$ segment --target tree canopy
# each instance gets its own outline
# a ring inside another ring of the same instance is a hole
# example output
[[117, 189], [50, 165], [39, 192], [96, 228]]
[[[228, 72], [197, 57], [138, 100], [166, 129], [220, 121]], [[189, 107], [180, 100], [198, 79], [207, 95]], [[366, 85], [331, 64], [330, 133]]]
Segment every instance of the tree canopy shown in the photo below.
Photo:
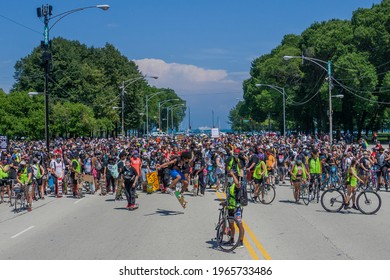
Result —
[[[50, 103], [49, 127], [51, 136], [73, 137], [78, 136], [117, 136], [121, 126], [122, 92], [121, 85], [125, 81], [124, 101], [125, 131], [137, 131], [142, 132], [145, 125], [145, 106], [146, 96], [155, 92], [162, 92], [149, 100], [149, 128], [158, 127], [158, 101], [168, 99], [179, 99], [168, 104], [184, 103], [172, 89], [161, 89], [150, 86], [144, 74], [140, 72], [136, 64], [123, 55], [112, 45], [107, 43], [103, 48], [88, 47], [77, 41], [72, 41], [61, 38], [54, 38], [52, 44], [52, 61], [49, 73], [49, 81], [47, 91]], [[44, 96], [40, 94], [29, 98], [28, 92], [44, 93], [44, 71], [42, 65], [42, 47], [35, 47], [31, 53], [18, 61], [15, 66], [15, 83], [9, 95], [0, 90], [1, 107], [0, 112], [0, 133], [13, 137], [28, 137], [34, 139], [43, 139], [45, 131], [45, 110]], [[178, 126], [184, 117], [184, 111], [174, 110], [173, 115], [174, 128]], [[165, 124], [162, 128], [167, 129]]]
[[[331, 92], [332, 96], [344, 95], [343, 99], [332, 97], [333, 122], [334, 130], [349, 132], [376, 131], [385, 127], [390, 128], [388, 119], [390, 100], [390, 0], [383, 0], [380, 4], [374, 5], [368, 9], [360, 8], [354, 12], [351, 20], [342, 20], [334, 19], [322, 22], [315, 22], [299, 35], [289, 34], [285, 35], [280, 45], [276, 46], [271, 52], [253, 60], [250, 71], [250, 78], [243, 82], [244, 96], [244, 101], [239, 103], [231, 111], [229, 116], [233, 129], [238, 130], [242, 128], [242, 120], [253, 117], [260, 129], [266, 127], [268, 116], [271, 123], [277, 126], [273, 129], [282, 131], [282, 101], [283, 95], [268, 87], [259, 87], [255, 84], [266, 84], [285, 88], [287, 104], [287, 130], [292, 131], [300, 131], [308, 133], [321, 132], [328, 132], [329, 122], [329, 86], [327, 68], [327, 63], [331, 62]], [[283, 56], [296, 56], [305, 58], [285, 60]], [[245, 129], [253, 129], [253, 126]]]

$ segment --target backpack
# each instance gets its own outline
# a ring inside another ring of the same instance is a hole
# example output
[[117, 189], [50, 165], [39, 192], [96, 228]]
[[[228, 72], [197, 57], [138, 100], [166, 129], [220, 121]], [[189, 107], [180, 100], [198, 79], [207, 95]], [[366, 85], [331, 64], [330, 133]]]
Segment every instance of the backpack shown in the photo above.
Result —
[[95, 169], [99, 171], [100, 170], [102, 169], [102, 166], [100, 162], [98, 162], [100, 161], [96, 159], [95, 164]]
[[119, 177], [118, 164], [119, 160], [116, 164], [112, 165], [108, 165], [107, 167], [109, 170], [113, 178], [117, 179]]

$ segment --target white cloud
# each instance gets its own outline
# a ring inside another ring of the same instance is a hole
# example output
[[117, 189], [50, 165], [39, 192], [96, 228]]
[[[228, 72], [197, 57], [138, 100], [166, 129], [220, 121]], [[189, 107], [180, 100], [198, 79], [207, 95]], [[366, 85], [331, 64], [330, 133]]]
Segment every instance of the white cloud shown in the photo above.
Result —
[[158, 76], [158, 80], [152, 80], [149, 82], [157, 87], [166, 87], [174, 89], [177, 93], [194, 92], [219, 92], [236, 90], [241, 87], [241, 81], [235, 81], [229, 78], [229, 73], [225, 70], [219, 70], [205, 69], [194, 65], [174, 63], [168, 63], [160, 59], [156, 59], [146, 58], [148, 59], [134, 60], [143, 74]]
[[[229, 72], [225, 70], [217, 69], [205, 69], [194, 65], [174, 63], [168, 63], [160, 59], [146, 58], [148, 59], [133, 60], [138, 66], [140, 71], [144, 74], [151, 76], [158, 76], [158, 79], [148, 79], [150, 84], [159, 88], [171, 88], [182, 98], [187, 101], [187, 106], [191, 108], [191, 126], [194, 128], [201, 126], [212, 126], [212, 111], [215, 116], [215, 124], [221, 124], [222, 129], [228, 127], [228, 114], [231, 108], [237, 104], [237, 98], [242, 98], [242, 81], [250, 76], [248, 73], [240, 72]], [[188, 115], [183, 122], [183, 126], [186, 127], [188, 123]], [[213, 50], [215, 53], [219, 50]]]

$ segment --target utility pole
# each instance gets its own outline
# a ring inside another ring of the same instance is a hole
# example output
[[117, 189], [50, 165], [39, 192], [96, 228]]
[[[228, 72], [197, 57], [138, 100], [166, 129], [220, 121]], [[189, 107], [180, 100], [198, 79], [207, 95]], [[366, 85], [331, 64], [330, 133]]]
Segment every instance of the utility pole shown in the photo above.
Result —
[[333, 136], [332, 119], [332, 93], [331, 95], [332, 87], [332, 81], [331, 74], [332, 76], [331, 70], [331, 66], [332, 62], [330, 61], [327, 62], [328, 70], [328, 84], [329, 90], [328, 88], [329, 94], [329, 139], [331, 147], [333, 144]]
[[49, 71], [51, 63], [51, 59], [52, 57], [49, 51], [49, 45], [51, 44], [51, 40], [49, 40], [49, 16], [52, 16], [52, 5], [44, 5], [40, 8], [37, 8], [37, 15], [39, 18], [44, 17], [44, 40], [40, 42], [42, 47], [44, 51], [42, 57], [42, 63], [44, 70], [44, 84], [45, 106], [45, 132], [46, 148], [48, 154], [49, 152], [50, 146], [49, 123], [49, 96], [48, 87]]
[[121, 106], [122, 110], [121, 115], [122, 113], [121, 122], [122, 122], [121, 127], [121, 131], [122, 137], [125, 137], [124, 126], [124, 99], [125, 89], [124, 80], [122, 83], [121, 101]]

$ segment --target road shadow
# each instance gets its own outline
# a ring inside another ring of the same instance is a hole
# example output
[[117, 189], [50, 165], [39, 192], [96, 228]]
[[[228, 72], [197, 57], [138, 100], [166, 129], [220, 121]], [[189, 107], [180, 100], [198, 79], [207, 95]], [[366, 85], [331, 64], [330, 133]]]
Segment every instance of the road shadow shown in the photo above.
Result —
[[[215, 239], [211, 239], [211, 240], [204, 242], [209, 245], [210, 245], [209, 249], [216, 250], [222, 252], [223, 252], [219, 247]], [[231, 252], [225, 252], [228, 253], [235, 254], [237, 253], [233, 251]]]
[[125, 207], [117, 207], [113, 209], [116, 210], [124, 210], [128, 211], [130, 210]]
[[146, 216], [158, 215], [163, 216], [170, 216], [181, 215], [185, 213], [182, 211], [177, 211], [161, 209], [157, 209], [155, 213], [143, 215]]
[[299, 201], [297, 202], [294, 200], [279, 200], [278, 202], [291, 204], [302, 205], [303, 203]]
[[109, 202], [114, 202], [115, 200], [115, 198], [110, 198], [112, 199], [107, 199], [104, 201]]
[[[349, 215], [349, 214], [356, 215], [362, 215], [366, 216], [367, 215], [360, 212], [361, 211], [347, 210], [341, 210], [337, 212], [329, 212], [325, 210], [317, 210], [315, 211], [319, 213], [334, 214]], [[369, 214], [368, 216], [370, 216]]]

